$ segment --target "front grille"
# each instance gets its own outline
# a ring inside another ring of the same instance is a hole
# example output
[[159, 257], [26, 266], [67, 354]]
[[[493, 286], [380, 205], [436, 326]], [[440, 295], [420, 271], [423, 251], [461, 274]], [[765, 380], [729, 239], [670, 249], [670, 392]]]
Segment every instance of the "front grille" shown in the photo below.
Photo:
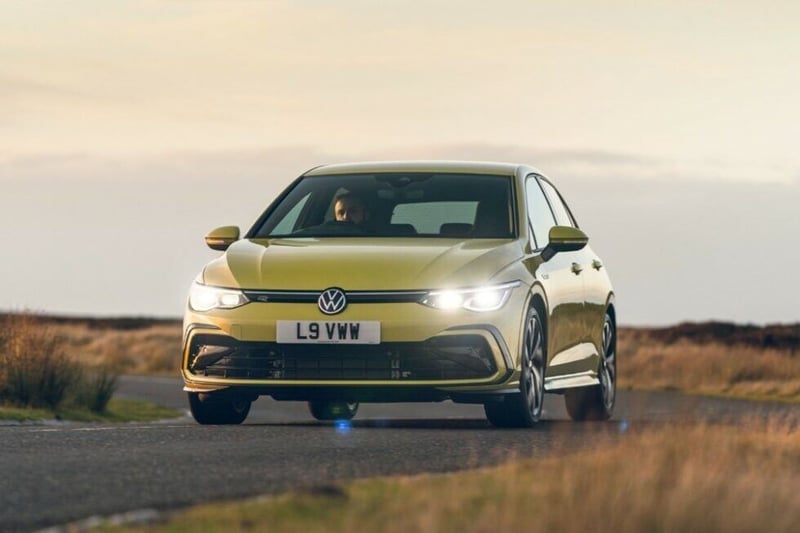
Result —
[[[427, 291], [346, 291], [348, 303], [419, 303], [428, 293]], [[242, 291], [250, 301], [274, 303], [312, 303], [316, 304], [323, 291], [258, 290], [247, 289]]]
[[409, 343], [385, 343], [374, 345], [279, 344], [266, 342], [239, 342], [227, 337], [212, 335], [198, 335], [193, 339], [190, 351], [189, 368], [194, 375], [221, 377], [235, 379], [310, 380], [448, 380], [485, 378], [495, 373], [496, 368], [490, 347], [483, 336], [471, 334], [436, 337], [423, 342]]

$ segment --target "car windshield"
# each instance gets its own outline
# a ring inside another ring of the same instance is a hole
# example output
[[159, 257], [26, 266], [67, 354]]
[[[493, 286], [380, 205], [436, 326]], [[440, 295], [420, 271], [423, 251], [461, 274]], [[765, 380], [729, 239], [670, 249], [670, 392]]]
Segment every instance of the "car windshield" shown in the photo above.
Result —
[[515, 231], [511, 176], [417, 173], [380, 173], [376, 174], [340, 175], [306, 177], [298, 181], [290, 191], [265, 214], [249, 235], [253, 238], [301, 237], [365, 237], [407, 237], [411, 236], [467, 239], [474, 238], [514, 238]]

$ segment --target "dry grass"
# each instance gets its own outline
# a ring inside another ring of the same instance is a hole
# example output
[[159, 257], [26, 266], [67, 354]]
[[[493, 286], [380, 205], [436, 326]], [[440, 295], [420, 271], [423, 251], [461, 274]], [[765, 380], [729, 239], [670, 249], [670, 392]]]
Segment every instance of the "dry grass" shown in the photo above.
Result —
[[765, 328], [749, 328], [713, 336], [713, 325], [693, 325], [690, 329], [686, 325], [658, 330], [624, 328], [619, 331], [618, 349], [620, 369], [620, 385], [624, 387], [675, 390], [691, 392], [789, 400], [800, 400], [800, 343], [796, 331], [800, 330], [797, 326], [772, 327], [773, 333], [764, 334]]
[[21, 407], [46, 408], [54, 411], [66, 406], [84, 407], [99, 413], [104, 411], [113, 394], [116, 384], [116, 374], [102, 366], [90, 367], [69, 357], [63, 348], [63, 344], [53, 330], [33, 314], [8, 315], [0, 319], [0, 403]]
[[138, 318], [109, 319], [69, 318], [34, 316], [33, 318], [39, 325], [48, 329], [58, 341], [63, 352], [73, 359], [91, 366], [103, 366], [121, 374], [168, 374], [176, 375], [180, 366], [181, 348], [181, 324], [179, 320], [162, 320]]
[[206, 505], [177, 514], [155, 531], [319, 531], [390, 532], [603, 531], [626, 532], [651, 531], [795, 531], [800, 521], [800, 434], [796, 422], [752, 422], [741, 428], [705, 426], [657, 429], [624, 436], [620, 441], [568, 456], [511, 462], [492, 468], [453, 474], [367, 480], [279, 496], [212, 506]]
[[78, 379], [78, 369], [59, 349], [56, 339], [46, 331], [36, 327], [30, 316], [22, 316], [6, 319], [0, 326], [0, 401], [23, 406], [56, 408], [64, 401], [67, 391]]

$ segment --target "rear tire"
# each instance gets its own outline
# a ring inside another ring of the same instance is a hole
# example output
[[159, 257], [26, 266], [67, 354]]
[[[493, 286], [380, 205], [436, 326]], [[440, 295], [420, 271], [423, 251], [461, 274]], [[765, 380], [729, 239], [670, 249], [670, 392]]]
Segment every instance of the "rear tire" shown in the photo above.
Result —
[[543, 411], [544, 389], [544, 381], [546, 362], [546, 342], [543, 325], [536, 308], [531, 306], [527, 312], [524, 325], [524, 334], [521, 358], [520, 393], [505, 396], [502, 402], [486, 403], [484, 407], [487, 418], [491, 424], [497, 427], [532, 427], [541, 417]]
[[352, 419], [357, 413], [359, 406], [359, 402], [328, 401], [313, 400], [308, 402], [309, 411], [314, 418], [321, 421], [346, 420]]
[[219, 394], [202, 394], [189, 392], [188, 396], [190, 408], [193, 418], [201, 425], [229, 425], [240, 424], [247, 418], [251, 405], [251, 401], [241, 395]]
[[615, 406], [617, 369], [616, 352], [616, 330], [613, 320], [608, 312], [604, 321], [602, 339], [602, 351], [598, 371], [600, 385], [565, 390], [565, 406], [570, 417], [576, 421], [590, 421], [607, 420], [611, 418]]

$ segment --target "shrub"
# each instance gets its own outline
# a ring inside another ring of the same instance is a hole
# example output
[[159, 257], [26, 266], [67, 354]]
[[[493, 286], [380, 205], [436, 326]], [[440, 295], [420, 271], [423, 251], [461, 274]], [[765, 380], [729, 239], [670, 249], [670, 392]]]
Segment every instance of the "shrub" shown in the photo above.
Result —
[[57, 410], [69, 402], [78, 407], [87, 407], [96, 412], [104, 411], [116, 387], [116, 376], [104, 370], [92, 371], [70, 359], [62, 350], [61, 341], [52, 331], [32, 314], [27, 313], [18, 315], [8, 315], [2, 320], [0, 342], [0, 402], [26, 407], [41, 407]]
[[93, 412], [100, 413], [104, 412], [116, 389], [118, 376], [107, 368], [101, 366], [101, 368], [85, 371], [81, 375], [76, 392], [75, 404], [86, 407]]

